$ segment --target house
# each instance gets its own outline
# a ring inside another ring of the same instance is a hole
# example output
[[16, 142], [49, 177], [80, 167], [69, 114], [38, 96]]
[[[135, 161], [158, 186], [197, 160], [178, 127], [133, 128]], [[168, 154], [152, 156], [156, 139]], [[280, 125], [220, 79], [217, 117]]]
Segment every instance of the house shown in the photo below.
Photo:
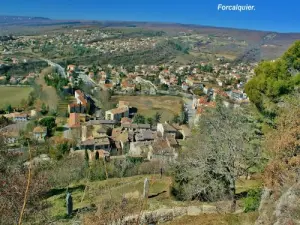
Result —
[[164, 123], [158, 123], [157, 126], [157, 132], [158, 132], [164, 137], [168, 134], [170, 134], [174, 136], [175, 137], [176, 137], [177, 131], [175, 128], [166, 122]]
[[151, 130], [142, 130], [140, 131], [139, 132], [135, 134], [135, 140], [139, 142], [140, 141], [151, 141], [155, 139], [156, 134], [157, 133]]
[[15, 122], [26, 122], [28, 119], [28, 114], [24, 113], [23, 113], [16, 112], [12, 113], [4, 115], [6, 118], [10, 118]]
[[230, 98], [237, 101], [241, 101], [247, 99], [247, 95], [241, 91], [239, 90], [232, 90], [234, 91], [230, 91], [229, 94]]
[[128, 79], [125, 80], [124, 79], [121, 83], [121, 87], [123, 91], [124, 90], [128, 92], [132, 92], [134, 91], [136, 86], [132, 80]]
[[105, 114], [105, 119], [108, 120], [114, 120], [119, 121], [124, 117], [129, 117], [129, 107], [127, 106], [124, 106], [116, 108], [106, 111]]
[[90, 120], [86, 122], [87, 127], [89, 125], [104, 125], [111, 128], [115, 128], [114, 127], [117, 123], [117, 121], [113, 120]]
[[189, 87], [186, 82], [183, 82], [181, 86], [181, 87], [183, 91], [187, 91]]
[[92, 138], [98, 138], [105, 137], [107, 136], [107, 132], [109, 129], [109, 127], [105, 125], [101, 124], [94, 124], [94, 125], [87, 122], [83, 125], [82, 126], [81, 140], [84, 141], [87, 139]]
[[76, 102], [68, 104], [68, 113], [84, 113], [86, 111], [86, 107], [80, 103], [78, 104]]
[[176, 153], [176, 150], [170, 144], [166, 139], [158, 139], [151, 145], [147, 154], [147, 159], [150, 160], [157, 160], [165, 162], [169, 162], [173, 161], [178, 157], [178, 153]]
[[76, 65], [71, 65], [73, 64], [69, 65], [68, 64], [67, 69], [69, 71], [75, 71], [76, 69]]
[[87, 98], [85, 94], [80, 90], [76, 90], [75, 93], [75, 97], [77, 104], [81, 104], [86, 107], [87, 103]]
[[152, 127], [148, 124], [137, 124], [133, 123], [135, 124], [122, 124], [121, 127], [123, 130], [131, 131], [133, 132], [137, 130], [141, 131], [142, 130], [150, 130], [151, 128]]
[[84, 141], [81, 141], [80, 146], [82, 149], [97, 150], [103, 149], [104, 150], [109, 151], [111, 150], [109, 138], [107, 136], [103, 136], [103, 137], [94, 138], [94, 137], [89, 138]]
[[80, 126], [80, 114], [78, 113], [70, 113], [69, 118], [68, 124], [70, 129], [75, 128], [79, 128]]
[[151, 148], [151, 144], [153, 144], [153, 141], [143, 141], [141, 142], [132, 142], [131, 141], [129, 150], [128, 155], [134, 157], [140, 157], [147, 158], [149, 152]]
[[117, 149], [118, 150], [124, 150], [126, 145], [129, 143], [129, 132], [121, 129], [122, 128], [116, 128], [112, 130], [112, 134], [111, 137], [114, 142]]
[[127, 117], [123, 117], [121, 120], [121, 124], [131, 124], [132, 123], [132, 119], [131, 119]]
[[77, 101], [68, 105], [68, 112], [71, 113], [83, 113], [87, 111], [88, 107], [88, 101], [86, 95], [80, 90], [76, 90], [75, 93], [75, 100]]
[[26, 128], [27, 123], [18, 123], [14, 124], [11, 124], [0, 129], [0, 131], [4, 138], [4, 142], [7, 144], [17, 144], [18, 142], [20, 131]]
[[[89, 160], [93, 160], [97, 159], [97, 154], [99, 158], [103, 158], [110, 157], [110, 153], [109, 152], [102, 149], [98, 149], [100, 150], [94, 150], [90, 151], [90, 150], [87, 151], [88, 153]], [[85, 150], [77, 150], [73, 151], [71, 150], [70, 154], [80, 156], [83, 160], [85, 157]]]
[[4, 143], [7, 144], [14, 144], [18, 143], [19, 133], [15, 131], [6, 131], [8, 132], [3, 132], [2, 134], [4, 138]]
[[34, 139], [38, 141], [44, 141], [45, 138], [47, 134], [47, 129], [46, 127], [38, 126], [34, 128], [33, 133]]

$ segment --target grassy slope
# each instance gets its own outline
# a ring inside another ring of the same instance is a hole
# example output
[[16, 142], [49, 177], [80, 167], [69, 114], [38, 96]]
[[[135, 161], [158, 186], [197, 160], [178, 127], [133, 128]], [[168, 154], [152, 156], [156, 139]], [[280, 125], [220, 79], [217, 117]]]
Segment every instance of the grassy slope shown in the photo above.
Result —
[[31, 87], [0, 87], [0, 97], [1, 95], [0, 102], [0, 107], [4, 107], [6, 104], [10, 104], [14, 107], [19, 105], [22, 99], [28, 100], [27, 99], [27, 98], [32, 89]]
[[175, 114], [180, 114], [181, 110], [182, 100], [182, 98], [173, 96], [115, 96], [111, 98], [113, 102], [116, 103], [120, 100], [126, 101], [130, 102], [130, 106], [136, 107], [138, 110], [138, 112], [146, 117], [151, 117], [157, 112], [163, 113], [162, 114], [161, 122], [168, 121], [166, 120], [171, 120]]
[[40, 85], [42, 85], [42, 90], [43, 92], [41, 96], [41, 101], [45, 102], [45, 104], [49, 106], [50, 109], [57, 109], [58, 104], [59, 100], [59, 96], [58, 96], [54, 87], [49, 86], [45, 83], [44, 76], [52, 72], [52, 68], [50, 67], [48, 67], [43, 70], [38, 78], [36, 79], [36, 83]]
[[[108, 180], [91, 182], [88, 183], [88, 188], [84, 194], [86, 182], [85, 180], [70, 186], [69, 189], [72, 193], [74, 205], [74, 210], [89, 207], [93, 204], [98, 205], [106, 199], [110, 199], [110, 194], [114, 200], [115, 199], [121, 200], [123, 196], [137, 200], [141, 197], [143, 189], [144, 179], [147, 177], [150, 181], [150, 191], [149, 196], [154, 195], [157, 197], [149, 198], [146, 205], [143, 208], [143, 210], [155, 210], [161, 208], [168, 208], [194, 205], [199, 206], [203, 204], [199, 202], [186, 202], [178, 201], [170, 194], [171, 182], [171, 177], [164, 177], [161, 180], [159, 175], [139, 175], [137, 176], [122, 178], [113, 178]], [[50, 211], [51, 217], [58, 219], [61, 219], [65, 217], [65, 197], [66, 189], [57, 189], [52, 191], [51, 196], [46, 200], [51, 204]], [[258, 186], [259, 181], [246, 180], [244, 181], [237, 182], [238, 192], [244, 191]], [[239, 215], [231, 217], [221, 215], [214, 217], [208, 217], [206, 221], [213, 221], [215, 222], [210, 224], [218, 224], [217, 222], [222, 220], [226, 221], [228, 220], [239, 221], [240, 218], [244, 218], [244, 215], [240, 216]], [[202, 220], [203, 216], [198, 216], [193, 219], [189, 219], [189, 217], [182, 217], [187, 221]], [[138, 203], [133, 209], [132, 213], [135, 213], [141, 209]], [[237, 223], [218, 223], [227, 225], [234, 224], [239, 224]], [[181, 224], [182, 219], [178, 218], [179, 222], [173, 224]], [[251, 218], [257, 217], [249, 214]], [[189, 224], [198, 224], [196, 223], [186, 223]]]

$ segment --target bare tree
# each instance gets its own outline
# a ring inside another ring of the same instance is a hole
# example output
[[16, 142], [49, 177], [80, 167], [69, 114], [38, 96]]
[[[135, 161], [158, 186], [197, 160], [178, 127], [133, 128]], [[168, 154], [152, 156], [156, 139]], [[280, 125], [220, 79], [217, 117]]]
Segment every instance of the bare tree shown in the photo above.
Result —
[[256, 143], [256, 136], [253, 130], [253, 125], [246, 116], [242, 109], [229, 109], [224, 107], [219, 104], [217, 108], [202, 116], [198, 126], [195, 130], [195, 134], [187, 144], [178, 161], [174, 166], [175, 182], [174, 191], [180, 198], [187, 199], [198, 199], [210, 201], [218, 200], [224, 198], [229, 198], [232, 202], [232, 210], [235, 210], [236, 204], [236, 182], [239, 177], [246, 174], [250, 168], [255, 166], [259, 162], [260, 156], [260, 152], [259, 143]]

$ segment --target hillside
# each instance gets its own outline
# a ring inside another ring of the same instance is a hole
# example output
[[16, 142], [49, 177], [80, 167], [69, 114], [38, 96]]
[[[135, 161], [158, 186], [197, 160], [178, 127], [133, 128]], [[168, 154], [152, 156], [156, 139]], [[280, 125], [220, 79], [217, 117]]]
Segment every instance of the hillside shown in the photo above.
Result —
[[[118, 218], [118, 213], [126, 217], [133, 215], [140, 215], [152, 213], [154, 222], [160, 221], [162, 223], [170, 221], [168, 224], [180, 224], [180, 221], [218, 221], [212, 217], [218, 216], [217, 205], [222, 203], [216, 203], [186, 202], [178, 201], [170, 194], [172, 178], [153, 174], [142, 175], [124, 178], [114, 178], [103, 181], [98, 181], [90, 182], [82, 181], [70, 186], [68, 190], [72, 193], [75, 213], [73, 218], [66, 219], [64, 202], [66, 189], [54, 189], [49, 193], [50, 197], [46, 200], [49, 204], [50, 216], [59, 224], [65, 224], [72, 221], [93, 221], [98, 220], [97, 223], [108, 218], [102, 215], [108, 213], [105, 208], [105, 204], [109, 207], [108, 201], [119, 203], [122, 199], [127, 201], [124, 213], [118, 211], [118, 205], [114, 206], [116, 214], [114, 218]], [[245, 219], [245, 224], [255, 220], [257, 214], [244, 214], [238, 213], [236, 216], [224, 218], [220, 216], [220, 220], [228, 220], [229, 224], [234, 225], [243, 218]], [[238, 193], [240, 193], [259, 186], [259, 182], [249, 180], [249, 181], [240, 180], [239, 185]], [[143, 201], [143, 184], [146, 177], [150, 180], [149, 198]], [[213, 214], [205, 219], [205, 214]], [[104, 210], [100, 216], [99, 210]], [[170, 212], [174, 215], [170, 217]], [[236, 221], [234, 224], [230, 220]], [[177, 216], [175, 213], [177, 210]]]
[[[48, 32], [55, 30], [86, 27], [103, 29], [110, 28], [116, 29], [117, 28], [141, 28], [149, 30], [154, 30], [163, 31], [171, 35], [178, 34], [178, 32], [184, 32], [188, 34], [192, 32], [204, 35], [209, 35], [217, 37], [224, 37], [232, 38], [238, 41], [245, 41], [249, 47], [242, 51], [244, 52], [239, 53], [239, 59], [247, 58], [246, 61], [248, 61], [248, 55], [250, 50], [255, 49], [255, 56], [250, 56], [251, 62], [253, 57], [255, 61], [263, 59], [273, 59], [278, 57], [296, 40], [300, 39], [300, 33], [282, 33], [266, 31], [262, 31], [239, 29], [186, 24], [172, 23], [145, 22], [125, 21], [111, 21], [67, 20], [60, 20], [38, 17], [3, 16], [0, 16], [0, 26], [1, 28], [0, 35], [17, 34], [27, 34], [27, 35], [39, 33]], [[228, 46], [228, 49], [236, 48], [236, 46]]]

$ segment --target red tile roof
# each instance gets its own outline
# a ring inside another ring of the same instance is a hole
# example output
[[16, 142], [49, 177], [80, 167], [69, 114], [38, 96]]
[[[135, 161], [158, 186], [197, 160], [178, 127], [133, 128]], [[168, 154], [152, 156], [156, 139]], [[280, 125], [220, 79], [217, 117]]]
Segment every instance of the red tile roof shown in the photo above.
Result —
[[79, 96], [78, 98], [82, 105], [85, 106], [87, 105], [87, 101], [83, 96]]
[[80, 127], [80, 114], [78, 113], [70, 113], [69, 120], [69, 127], [72, 128], [76, 127]]
[[81, 90], [77, 90], [74, 92], [81, 96], [84, 96], [84, 94]]

